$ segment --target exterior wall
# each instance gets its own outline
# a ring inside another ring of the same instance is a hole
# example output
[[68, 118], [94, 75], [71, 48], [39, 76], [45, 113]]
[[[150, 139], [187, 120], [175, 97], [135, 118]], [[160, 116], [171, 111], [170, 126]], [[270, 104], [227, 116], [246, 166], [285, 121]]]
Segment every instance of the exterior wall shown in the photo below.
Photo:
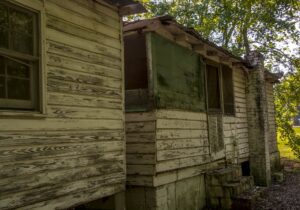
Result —
[[[233, 80], [235, 111], [235, 115], [221, 115], [222, 130], [225, 144], [224, 154], [219, 157], [213, 155], [211, 148], [211, 144], [209, 139], [208, 116], [205, 112], [187, 111], [183, 109], [157, 109], [153, 111], [143, 112], [130, 112], [126, 113], [126, 134], [127, 156], [127, 181], [126, 200], [128, 209], [191, 209], [189, 203], [195, 204], [196, 208], [201, 209], [205, 204], [205, 187], [204, 183], [199, 188], [195, 188], [208, 170], [220, 167], [225, 167], [226, 162], [229, 164], [237, 164], [249, 160], [248, 125], [247, 121], [246, 98], [246, 76], [242, 70], [238, 68], [230, 66], [233, 70]], [[199, 202], [199, 203], [193, 203], [193, 198]], [[180, 193], [185, 196], [180, 197]]]
[[234, 86], [235, 104], [236, 116], [235, 114], [236, 131], [235, 129], [236, 134], [235, 135], [237, 143], [238, 153], [238, 162], [242, 162], [249, 159], [249, 143], [248, 132], [249, 132], [248, 128], [247, 109], [246, 94], [246, 90], [247, 78], [244, 72], [239, 69], [235, 69], [234, 72]]
[[98, 4], [91, 0], [15, 0], [15, 1], [41, 11], [41, 22], [43, 57], [45, 62], [43, 70], [44, 80], [44, 114], [37, 114], [0, 111], [0, 187], [0, 210], [22, 208], [20, 209], [61, 209], [114, 194], [124, 190], [125, 183], [123, 96], [122, 48], [120, 38], [120, 19], [116, 9]]
[[247, 79], [243, 71], [239, 69], [233, 68], [233, 78], [234, 94], [235, 112], [235, 116], [223, 116], [223, 131], [225, 147], [225, 151], [226, 159], [227, 163], [235, 164], [240, 163], [249, 159], [249, 150], [248, 133], [248, 129], [246, 105], [246, 85]]
[[138, 113], [126, 113], [126, 150], [127, 172], [127, 185], [144, 186], [153, 186], [153, 177], [155, 174], [156, 154], [155, 141], [155, 127], [156, 123], [155, 118], [155, 112], [142, 112]]

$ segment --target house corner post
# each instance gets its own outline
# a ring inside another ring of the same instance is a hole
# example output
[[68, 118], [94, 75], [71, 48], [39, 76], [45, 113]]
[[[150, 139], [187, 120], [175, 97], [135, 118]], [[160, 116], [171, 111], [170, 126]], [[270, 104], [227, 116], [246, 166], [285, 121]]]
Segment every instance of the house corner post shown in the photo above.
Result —
[[247, 91], [247, 111], [248, 115], [249, 137], [250, 170], [254, 178], [255, 184], [261, 186], [266, 186], [270, 185], [271, 181], [270, 157], [269, 153], [268, 134], [268, 118], [267, 107], [266, 88], [265, 84], [264, 63], [264, 57], [259, 53], [255, 51], [251, 51], [246, 57], [247, 62], [249, 63], [252, 68], [249, 72], [248, 78]]

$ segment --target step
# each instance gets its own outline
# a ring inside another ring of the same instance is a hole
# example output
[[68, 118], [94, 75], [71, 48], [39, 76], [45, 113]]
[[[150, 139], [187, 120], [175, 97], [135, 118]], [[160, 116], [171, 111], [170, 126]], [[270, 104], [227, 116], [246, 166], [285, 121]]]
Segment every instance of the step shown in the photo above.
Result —
[[255, 186], [241, 194], [237, 196], [232, 199], [232, 210], [254, 210], [254, 207], [257, 200], [260, 197], [264, 194], [266, 188], [265, 187], [261, 187]]
[[253, 176], [244, 176], [237, 179], [227, 182], [224, 185], [223, 183], [224, 190], [226, 197], [232, 197], [237, 196], [250, 189], [254, 186]]
[[213, 186], [223, 185], [225, 183], [234, 179], [235, 179], [239, 178], [242, 174], [241, 173], [241, 167], [239, 166], [229, 166], [231, 167], [219, 169], [211, 171], [206, 174], [207, 184]]

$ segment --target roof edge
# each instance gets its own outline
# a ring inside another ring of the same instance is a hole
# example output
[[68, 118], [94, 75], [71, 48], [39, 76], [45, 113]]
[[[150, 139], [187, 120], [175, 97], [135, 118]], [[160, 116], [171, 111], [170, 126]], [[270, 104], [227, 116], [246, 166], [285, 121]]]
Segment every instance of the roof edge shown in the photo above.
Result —
[[115, 6], [119, 8], [119, 14], [122, 16], [130, 15], [147, 12], [147, 11], [143, 5], [138, 1], [130, 0], [103, 0], [107, 3], [111, 5]]

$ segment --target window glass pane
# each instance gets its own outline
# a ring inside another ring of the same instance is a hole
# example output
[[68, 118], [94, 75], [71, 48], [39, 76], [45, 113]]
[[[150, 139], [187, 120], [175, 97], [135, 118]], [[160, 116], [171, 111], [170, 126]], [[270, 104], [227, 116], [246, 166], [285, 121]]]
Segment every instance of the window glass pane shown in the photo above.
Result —
[[4, 48], [8, 48], [8, 33], [7, 29], [3, 28], [0, 26], [0, 47]]
[[0, 98], [5, 98], [5, 78], [1, 76], [0, 77]]
[[7, 82], [8, 96], [9, 99], [15, 99], [26, 100], [30, 100], [30, 84], [29, 80], [16, 79], [12, 78], [7, 78]]
[[7, 63], [7, 74], [10, 76], [15, 76], [23, 78], [29, 78], [30, 76], [30, 68], [27, 66], [17, 62], [10, 60]]
[[0, 26], [4, 27], [2, 26], [5, 26], [6, 27], [8, 22], [7, 13], [7, 7], [3, 5], [0, 4]]
[[234, 101], [233, 90], [232, 71], [228, 66], [223, 65], [222, 68], [222, 76], [223, 92], [224, 108], [224, 112], [228, 114], [230, 114], [234, 113]]
[[33, 39], [32, 37], [25, 34], [14, 32], [12, 32], [11, 35], [11, 39], [12, 49], [17, 51], [19, 52], [32, 54], [33, 48]]
[[33, 32], [33, 16], [26, 13], [21, 12], [10, 8], [10, 19], [11, 29], [14, 31], [22, 32], [33, 35], [32, 34]]
[[207, 65], [207, 81], [208, 99], [208, 107], [212, 109], [219, 109], [221, 108], [220, 103], [220, 94], [219, 81], [218, 68], [213, 66]]
[[0, 56], [0, 75], [3, 74], [1, 75], [5, 74], [5, 67], [4, 58]]

